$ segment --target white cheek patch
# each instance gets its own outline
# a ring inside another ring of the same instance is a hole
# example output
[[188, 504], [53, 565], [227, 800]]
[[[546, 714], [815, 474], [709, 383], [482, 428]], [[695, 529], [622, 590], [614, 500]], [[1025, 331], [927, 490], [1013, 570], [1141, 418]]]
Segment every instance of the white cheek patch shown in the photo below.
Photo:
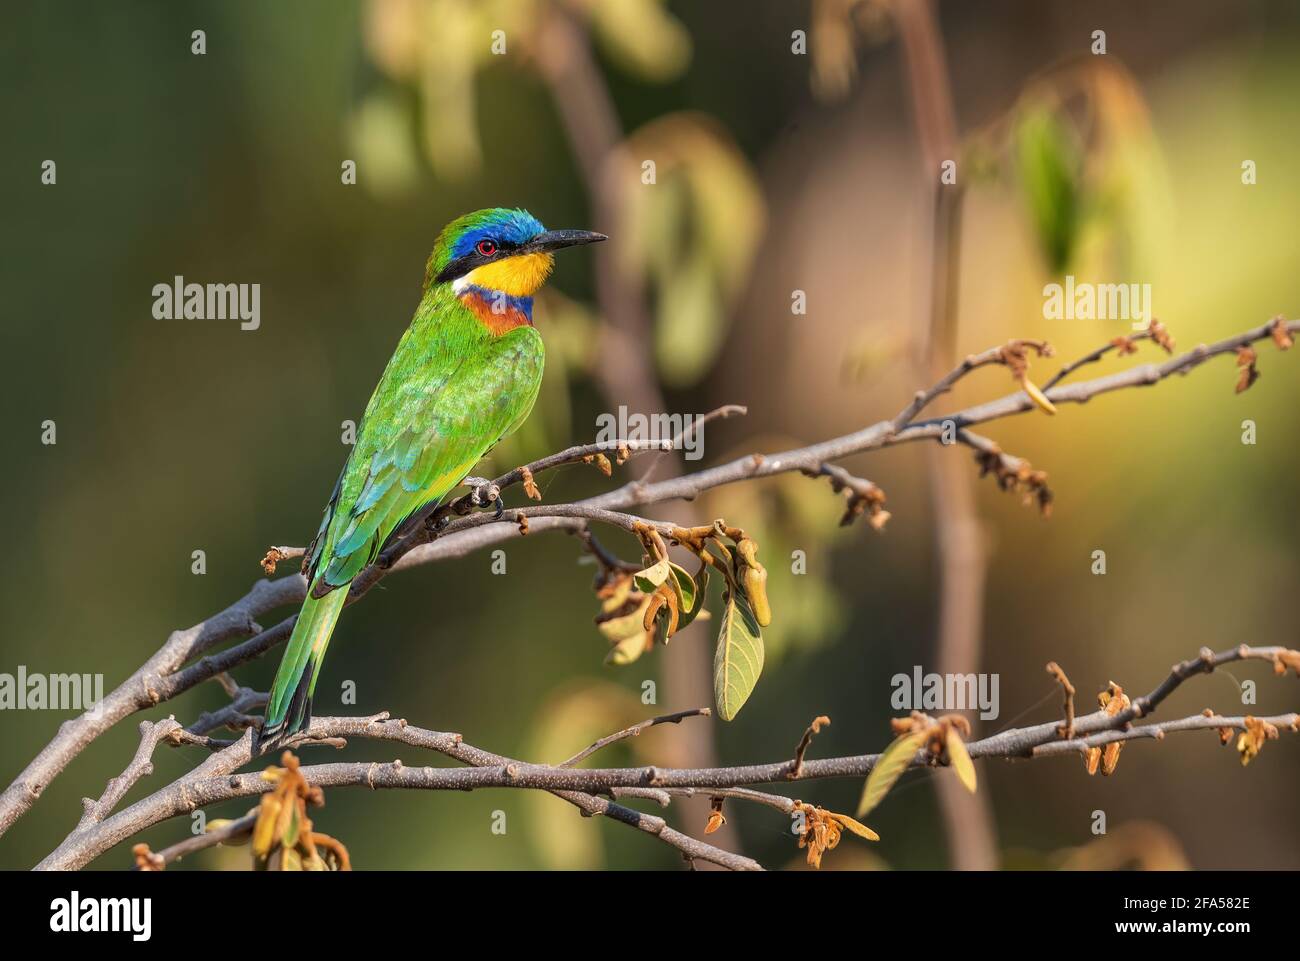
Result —
[[467, 288], [473, 284], [472, 278], [474, 271], [468, 273], [454, 279], [452, 284], [453, 292], [458, 296], [462, 294]]

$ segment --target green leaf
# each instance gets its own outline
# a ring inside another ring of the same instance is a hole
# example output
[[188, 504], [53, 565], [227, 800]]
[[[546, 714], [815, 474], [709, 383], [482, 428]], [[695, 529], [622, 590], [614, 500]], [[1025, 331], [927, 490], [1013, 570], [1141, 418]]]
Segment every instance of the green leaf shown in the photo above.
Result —
[[659, 585], [663, 584], [670, 574], [671, 565], [667, 558], [663, 558], [658, 562], [634, 574], [634, 580], [638, 589], [647, 594], [653, 593]]
[[946, 748], [949, 759], [949, 764], [963, 785], [973, 795], [976, 791], [976, 773], [965, 745], [957, 731], [949, 727], [946, 738]]
[[273, 794], [267, 794], [262, 797], [259, 807], [259, 813], [252, 836], [252, 849], [257, 858], [266, 858], [270, 852], [274, 841], [276, 825], [280, 818], [282, 801], [279, 797]]
[[673, 586], [677, 593], [680, 607], [685, 610], [693, 606], [697, 592], [694, 578], [685, 569], [678, 565], [670, 562], [670, 569], [675, 581]]
[[1020, 186], [1049, 269], [1056, 273], [1067, 266], [1077, 244], [1082, 209], [1082, 154], [1074, 136], [1052, 112], [1040, 107], [1026, 112], [1019, 120], [1015, 133], [1015, 146]]
[[764, 652], [760, 628], [742, 594], [729, 592], [722, 618], [714, 662], [714, 688], [716, 705], [721, 719], [728, 721], [735, 717], [754, 689], [763, 668]]
[[671, 567], [678, 591], [680, 603], [678, 626], [678, 631], [682, 630], [692, 622], [702, 609], [709, 576], [707, 565], [702, 564], [699, 572], [692, 578], [690, 574], [675, 563]]
[[860, 819], [879, 804], [902, 774], [911, 764], [916, 753], [926, 741], [928, 734], [923, 731], [902, 735], [890, 744], [882, 754], [868, 776], [856, 814]]

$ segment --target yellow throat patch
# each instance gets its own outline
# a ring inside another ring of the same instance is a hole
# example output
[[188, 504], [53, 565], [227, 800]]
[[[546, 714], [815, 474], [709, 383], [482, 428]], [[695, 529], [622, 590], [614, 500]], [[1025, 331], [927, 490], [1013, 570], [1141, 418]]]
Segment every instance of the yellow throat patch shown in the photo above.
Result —
[[538, 252], [514, 256], [481, 266], [465, 275], [464, 280], [469, 284], [489, 290], [499, 291], [513, 297], [530, 296], [542, 286], [553, 267], [554, 259], [551, 253]]

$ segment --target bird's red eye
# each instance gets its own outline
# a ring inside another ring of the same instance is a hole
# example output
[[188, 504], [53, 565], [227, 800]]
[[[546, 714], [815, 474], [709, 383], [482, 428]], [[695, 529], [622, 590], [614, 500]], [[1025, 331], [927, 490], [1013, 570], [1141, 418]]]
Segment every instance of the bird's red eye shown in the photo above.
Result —
[[485, 257], [492, 257], [497, 251], [496, 245], [493, 241], [484, 239], [478, 242], [476, 249], [479, 254]]

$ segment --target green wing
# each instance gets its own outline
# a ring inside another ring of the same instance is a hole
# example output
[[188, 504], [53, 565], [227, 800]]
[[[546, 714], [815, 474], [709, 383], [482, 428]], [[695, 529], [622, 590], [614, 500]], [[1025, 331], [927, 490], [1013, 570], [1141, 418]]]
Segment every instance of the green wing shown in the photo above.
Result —
[[330, 588], [346, 585], [375, 557], [392, 531], [413, 513], [453, 489], [488, 450], [519, 427], [531, 411], [540, 386], [545, 353], [540, 336], [533, 327], [521, 327], [479, 345], [458, 359], [420, 363], [420, 358], [411, 358], [404, 338], [367, 407], [354, 449], [327, 506], [320, 532], [308, 554], [306, 571], [313, 584], [319, 576]]

